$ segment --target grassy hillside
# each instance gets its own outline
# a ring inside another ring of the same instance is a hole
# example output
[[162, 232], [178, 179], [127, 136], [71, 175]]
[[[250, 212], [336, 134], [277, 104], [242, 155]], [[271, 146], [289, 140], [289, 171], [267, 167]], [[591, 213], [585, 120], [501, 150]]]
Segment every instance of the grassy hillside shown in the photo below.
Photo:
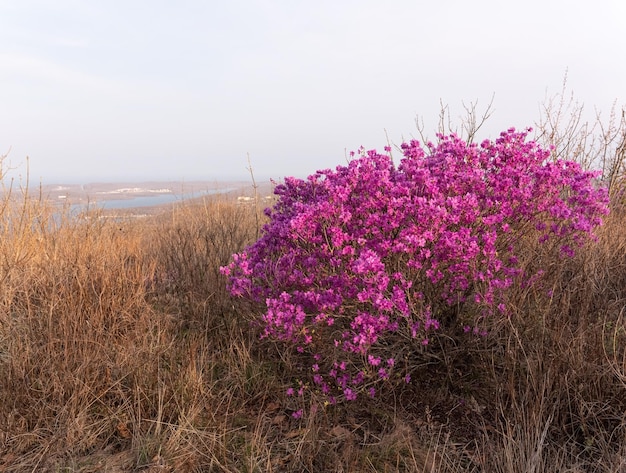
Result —
[[[285, 398], [285, 388], [302, 376], [295, 362], [280, 345], [259, 338], [253, 322], [262, 309], [230, 298], [218, 268], [258, 236], [255, 207], [217, 199], [181, 206], [153, 217], [123, 220], [62, 215], [43, 201], [14, 192], [0, 201], [0, 472], [193, 471], [237, 472], [326, 471], [487, 472], [626, 471], [626, 211], [617, 204], [599, 232], [599, 238], [570, 261], [548, 256], [529, 244], [526, 253], [528, 266], [541, 262], [548, 275], [543, 289], [521, 289], [511, 295], [513, 317], [494, 321], [487, 338], [434, 338], [431, 350], [416, 362], [410, 385], [347, 405], [325, 406], [314, 398]], [[295, 420], [291, 415], [296, 409], [313, 407], [313, 414]]]

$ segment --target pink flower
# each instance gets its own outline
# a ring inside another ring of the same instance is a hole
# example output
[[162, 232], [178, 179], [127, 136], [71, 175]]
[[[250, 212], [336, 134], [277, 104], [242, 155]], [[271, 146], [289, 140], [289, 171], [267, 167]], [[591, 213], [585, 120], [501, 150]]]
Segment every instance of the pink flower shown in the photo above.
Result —
[[390, 382], [388, 370], [394, 369], [399, 348], [402, 352], [413, 349], [414, 338], [428, 347], [430, 332], [454, 330], [439, 320], [439, 315], [464, 302], [473, 316], [462, 329], [481, 337], [487, 333], [478, 328], [483, 317], [507, 317], [507, 292], [517, 285], [528, 288], [541, 282], [542, 269], [527, 275], [519, 259], [520, 242], [535, 238], [537, 243], [560, 249], [559, 257], [570, 257], [592, 234], [608, 211], [608, 194], [594, 185], [595, 174], [584, 171], [575, 163], [551, 159], [550, 151], [527, 139], [528, 132], [508, 129], [495, 140], [485, 140], [479, 145], [465, 142], [456, 135], [438, 136], [438, 141], [424, 146], [415, 140], [401, 145], [403, 156], [399, 163], [394, 163], [387, 148], [383, 154], [360, 148], [346, 166], [321, 170], [303, 180], [289, 177], [275, 188], [276, 203], [265, 212], [268, 220], [258, 241], [233, 257], [232, 262], [220, 269], [233, 296], [244, 297], [266, 306], [258, 321], [263, 336], [294, 349], [308, 379], [300, 386], [299, 395], [311, 379], [330, 400], [343, 391], [346, 400], [368, 392], [373, 383]]
[[370, 355], [368, 355], [368, 363], [372, 366], [377, 366], [379, 365], [381, 361], [380, 358]]

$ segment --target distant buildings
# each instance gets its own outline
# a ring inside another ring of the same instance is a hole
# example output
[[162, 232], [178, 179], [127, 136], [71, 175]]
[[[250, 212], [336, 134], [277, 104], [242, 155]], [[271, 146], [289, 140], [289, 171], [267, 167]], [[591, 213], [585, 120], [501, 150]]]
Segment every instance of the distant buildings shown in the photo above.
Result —
[[[251, 196], [238, 196], [237, 199], [237, 203], [239, 204], [243, 204], [254, 203], [256, 199], [255, 197]], [[260, 200], [265, 203], [269, 203], [273, 198], [273, 196], [269, 195], [268, 196], [262, 197]]]

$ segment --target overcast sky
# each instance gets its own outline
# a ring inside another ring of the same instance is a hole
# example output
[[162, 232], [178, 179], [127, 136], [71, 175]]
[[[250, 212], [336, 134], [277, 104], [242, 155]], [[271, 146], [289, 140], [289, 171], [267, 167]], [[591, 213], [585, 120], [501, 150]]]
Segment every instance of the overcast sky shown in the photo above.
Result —
[[531, 126], [539, 117], [541, 102], [559, 92], [567, 70], [568, 88], [592, 112], [595, 107], [607, 114], [613, 102], [626, 103], [626, 2], [622, 0], [528, 0], [520, 3], [497, 0], [321, 0], [311, 1], [287, 0], [83, 0], [0, 0], [0, 155], [9, 152], [8, 162], [24, 175], [26, 155], [30, 157], [30, 179], [47, 183], [165, 179], [222, 179], [246, 176], [247, 152], [259, 178], [307, 175], [345, 162], [345, 150], [384, 148], [387, 134], [394, 144], [416, 136], [415, 117], [423, 116], [427, 132], [436, 128], [440, 100], [450, 105], [453, 117], [463, 115], [463, 103], [478, 102], [479, 109], [494, 97], [494, 113], [481, 137], [495, 137], [503, 128]]

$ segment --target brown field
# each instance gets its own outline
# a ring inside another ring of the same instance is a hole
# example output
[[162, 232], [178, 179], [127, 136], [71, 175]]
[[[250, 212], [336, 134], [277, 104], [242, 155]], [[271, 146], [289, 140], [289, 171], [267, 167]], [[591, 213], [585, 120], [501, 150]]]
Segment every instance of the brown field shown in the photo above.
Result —
[[[347, 471], [372, 472], [626, 472], [626, 212], [618, 205], [599, 232], [599, 240], [586, 246], [572, 261], [553, 258], [545, 262], [552, 293], [521, 289], [511, 295], [514, 315], [510, 320], [493, 321], [489, 335], [469, 343], [442, 337], [436, 341], [437, 350], [414, 370], [412, 385], [386, 391], [378, 399], [319, 409], [299, 421], [290, 416], [295, 408], [309, 407], [320, 400], [285, 398], [284, 391], [299, 374], [279, 345], [260, 339], [251, 322], [262, 309], [230, 298], [217, 268], [257, 237], [257, 208], [224, 198], [198, 199], [141, 219], [58, 216], [58, 207], [16, 191], [0, 200], [0, 472], [300, 472]], [[537, 248], [527, 248], [527, 263], [535, 261]]]

